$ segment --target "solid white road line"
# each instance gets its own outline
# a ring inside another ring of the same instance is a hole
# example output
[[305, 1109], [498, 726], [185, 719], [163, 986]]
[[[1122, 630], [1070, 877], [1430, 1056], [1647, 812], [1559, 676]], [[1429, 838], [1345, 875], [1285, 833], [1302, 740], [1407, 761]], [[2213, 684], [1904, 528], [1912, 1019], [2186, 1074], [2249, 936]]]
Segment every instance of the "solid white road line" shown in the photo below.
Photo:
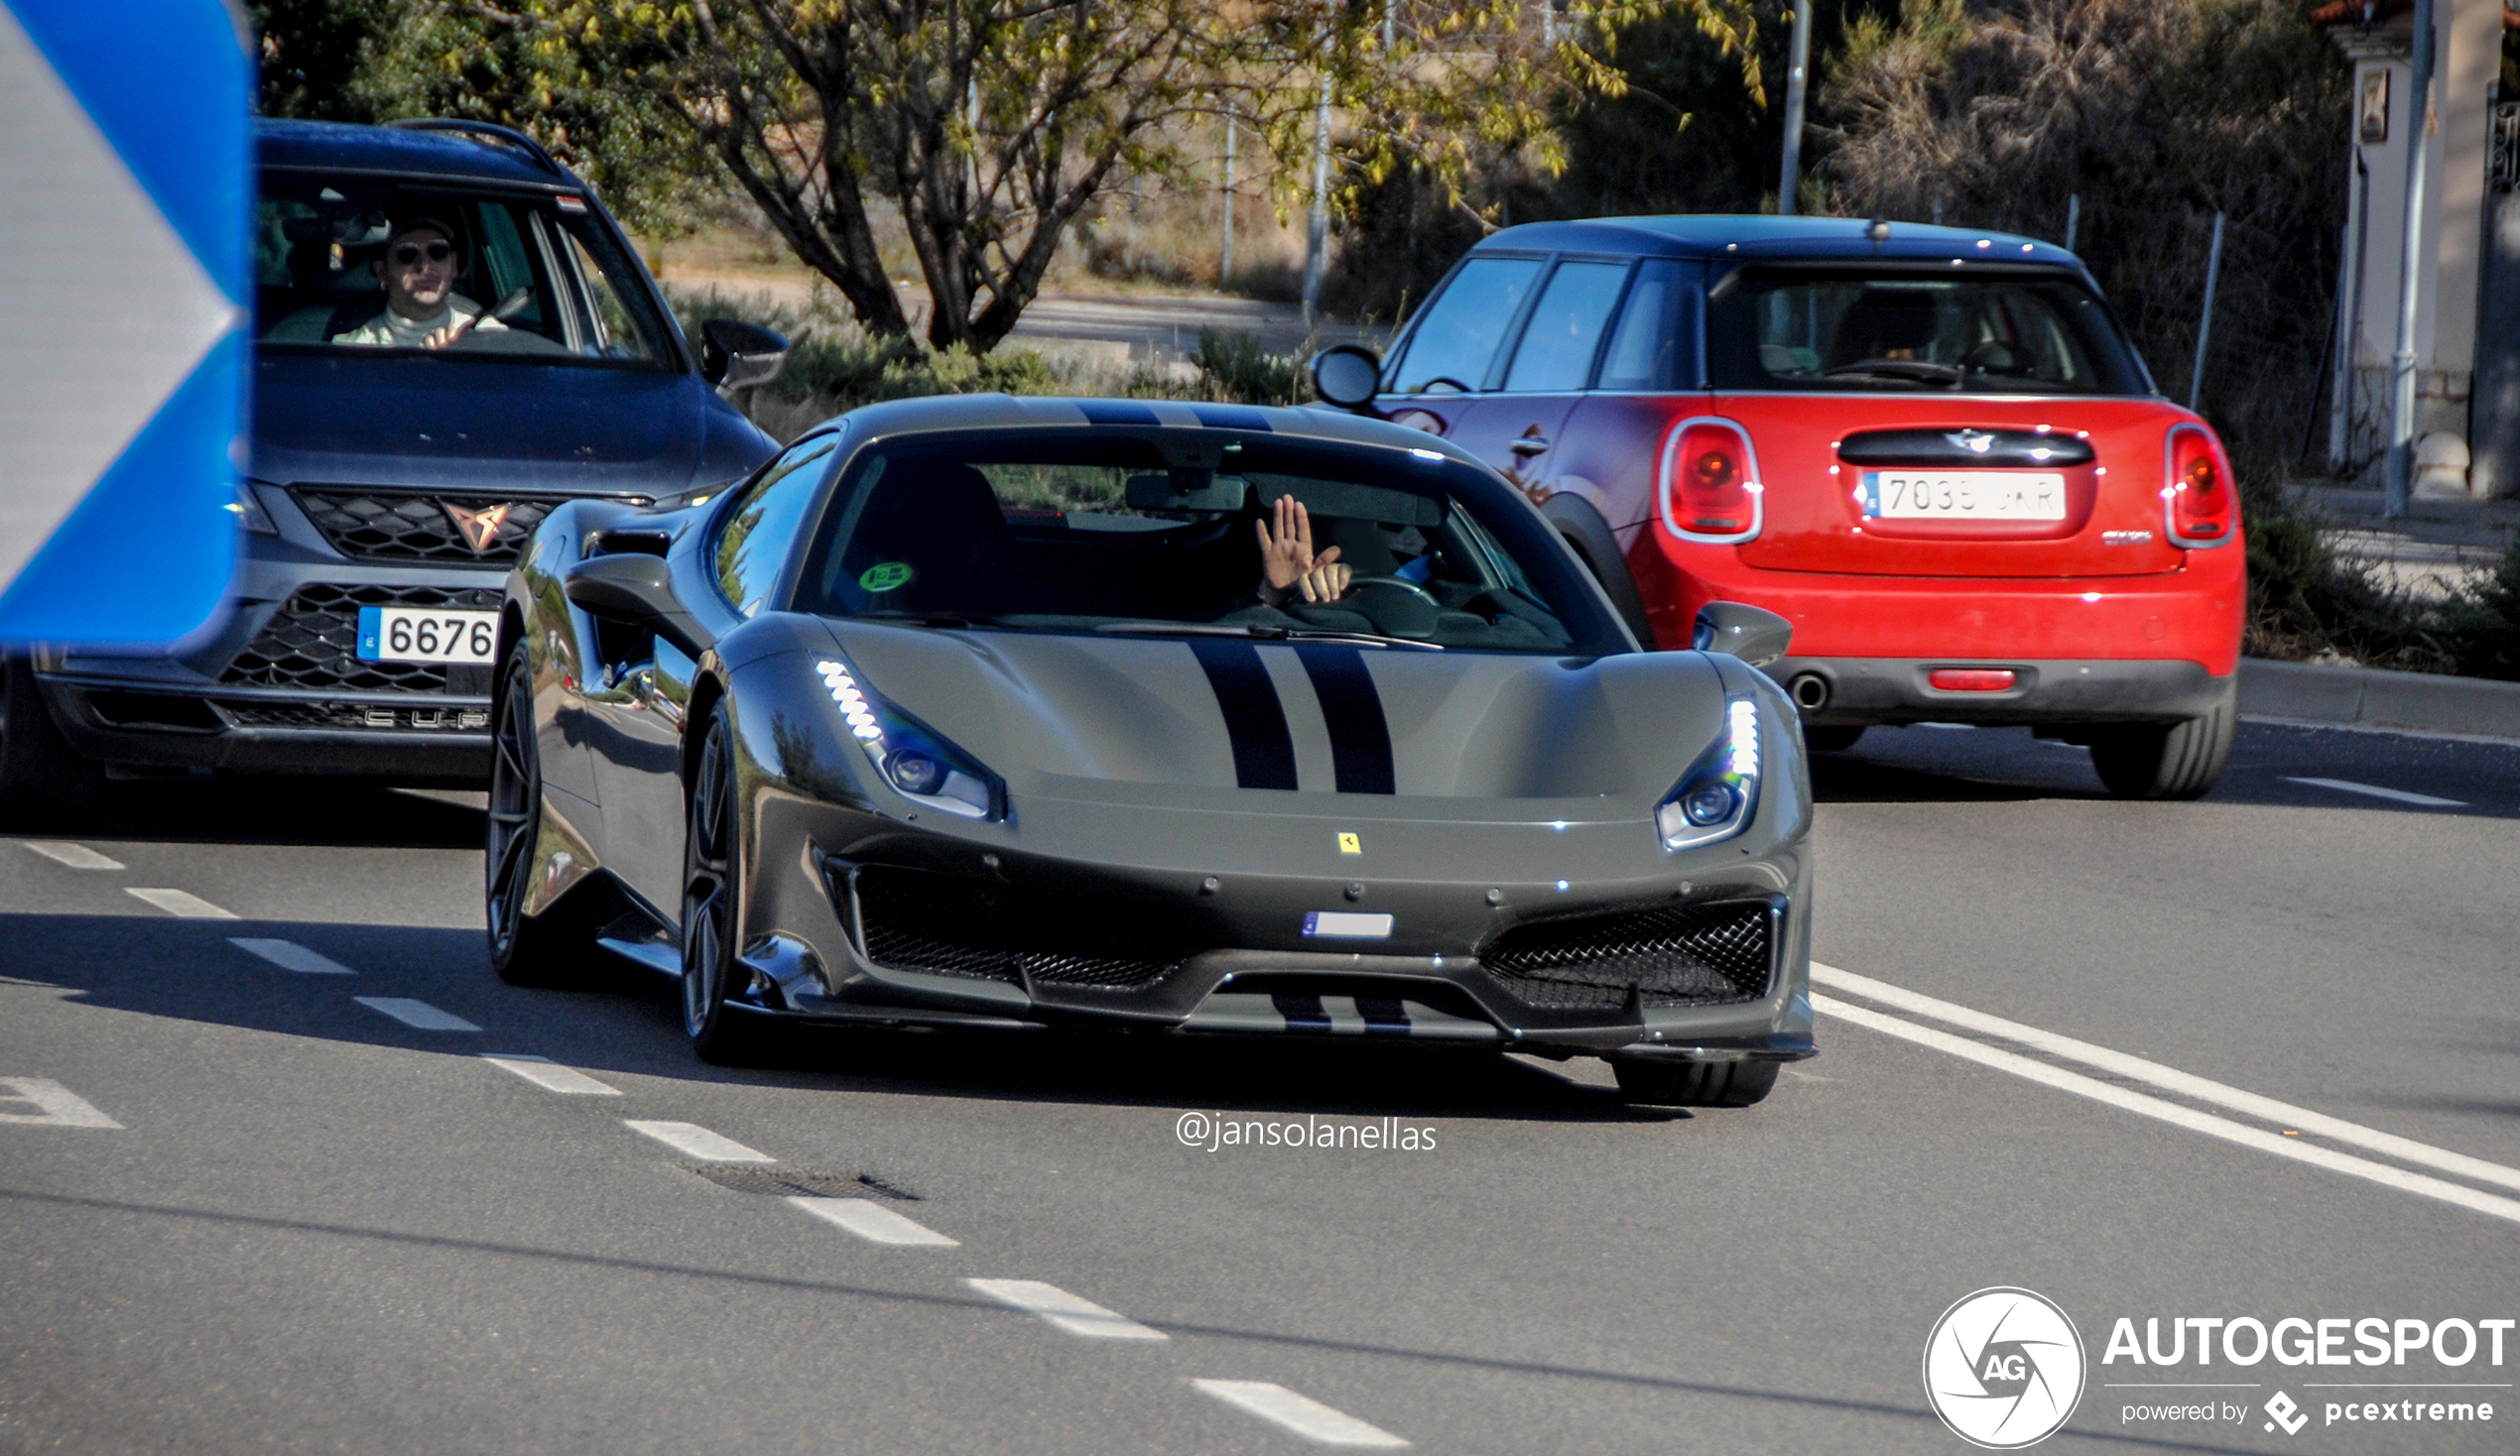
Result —
[[2279, 1156], [2520, 1223], [2520, 1202], [2339, 1153], [2119, 1087], [1993, 1046], [1816, 994], [1812, 998], [1815, 1009], [1853, 1024], [2127, 1111]]
[[1266, 1382], [1194, 1379], [1190, 1383], [1201, 1392], [1279, 1425], [1300, 1436], [1323, 1445], [1371, 1448], [1400, 1448], [1410, 1445], [1408, 1441], [1281, 1386]]
[[2298, 778], [2286, 776], [2286, 782], [2429, 807], [2465, 807], [2465, 801], [2457, 800], [2347, 781], [2322, 778]]
[[687, 1122], [624, 1120], [624, 1126], [696, 1159], [714, 1162], [776, 1162], [776, 1158], [702, 1128]]
[[971, 1278], [965, 1281], [976, 1290], [1013, 1307], [1037, 1315], [1064, 1331], [1090, 1338], [1144, 1341], [1167, 1341], [1167, 1335], [1045, 1282], [1032, 1280]]
[[317, 975], [354, 975], [351, 969], [304, 946], [286, 939], [247, 937], [229, 937], [229, 943], [279, 967], [296, 973]]
[[791, 1196], [787, 1201], [808, 1213], [873, 1243], [896, 1246], [959, 1247], [957, 1242], [869, 1199]]
[[479, 1032], [481, 1029], [473, 1024], [422, 1001], [407, 998], [355, 997], [356, 1002], [416, 1030], [456, 1032]]
[[28, 1103], [37, 1109], [36, 1113], [0, 1112], [0, 1124], [44, 1125], [119, 1131], [123, 1126], [54, 1080], [46, 1078], [0, 1078], [0, 1103]]
[[179, 917], [218, 919], [236, 919], [241, 917], [232, 912], [180, 889], [126, 887], [126, 893]]
[[23, 840], [25, 848], [67, 867], [82, 870], [121, 871], [126, 866], [82, 844], [71, 842]]
[[2246, 1091], [2128, 1054], [1983, 1013], [1836, 968], [1813, 963], [1815, 983], [1975, 1031], [1989, 1034], [2287, 1128], [2468, 1179], [2520, 1189], [2520, 1169], [2445, 1150]]
[[560, 1065], [543, 1056], [521, 1053], [481, 1053], [483, 1059], [551, 1092], [569, 1095], [622, 1096], [618, 1089], [567, 1066]]

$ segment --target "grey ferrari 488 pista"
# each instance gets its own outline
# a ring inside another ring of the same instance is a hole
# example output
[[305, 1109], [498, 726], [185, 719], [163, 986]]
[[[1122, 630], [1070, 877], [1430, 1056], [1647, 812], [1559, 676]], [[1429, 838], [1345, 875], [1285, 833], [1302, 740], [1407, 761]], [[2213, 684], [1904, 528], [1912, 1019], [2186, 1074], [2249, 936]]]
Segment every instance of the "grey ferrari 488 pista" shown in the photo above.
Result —
[[1699, 651], [1647, 652], [1525, 495], [1460, 449], [1413, 429], [1322, 411], [976, 396], [877, 405], [811, 431], [719, 498], [669, 512], [589, 499], [557, 507], [533, 537], [506, 590], [486, 870], [492, 960], [512, 982], [559, 981], [608, 953], [680, 978], [688, 1032], [701, 1057], [728, 1060], [774, 1022], [1405, 1039], [1609, 1060], [1632, 1099], [1746, 1106], [1813, 1047], [1808, 972], [1810, 791], [1795, 709], [1754, 665], [1786, 651], [1784, 621], [1722, 602], [1701, 614]]

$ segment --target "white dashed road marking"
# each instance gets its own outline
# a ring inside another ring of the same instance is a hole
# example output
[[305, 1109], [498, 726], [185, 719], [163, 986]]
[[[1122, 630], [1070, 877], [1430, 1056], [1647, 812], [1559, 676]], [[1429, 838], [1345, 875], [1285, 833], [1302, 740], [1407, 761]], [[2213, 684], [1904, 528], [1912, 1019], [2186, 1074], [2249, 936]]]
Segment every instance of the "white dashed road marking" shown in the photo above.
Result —
[[1196, 1379], [1190, 1383], [1203, 1393], [1277, 1424], [1298, 1435], [1323, 1445], [1366, 1448], [1399, 1448], [1409, 1446], [1409, 1441], [1273, 1383]]
[[1816, 994], [1812, 998], [1814, 1009], [1847, 1022], [2130, 1112], [2262, 1152], [2520, 1223], [2520, 1202], [2336, 1152], [2139, 1093], [1993, 1046]]
[[236, 914], [183, 890], [167, 888], [127, 888], [126, 893], [179, 917], [218, 919], [238, 919]]
[[2461, 1154], [2245, 1091], [2139, 1057], [1979, 1012], [1833, 967], [1814, 963], [1814, 982], [1971, 1031], [1996, 1036], [2287, 1128], [2473, 1180], [2520, 1189], [2520, 1169]]
[[774, 1157], [695, 1125], [684, 1122], [623, 1120], [626, 1127], [699, 1160], [715, 1162], [776, 1162]]
[[801, 1196], [792, 1196], [787, 1201], [810, 1214], [841, 1228], [869, 1242], [893, 1246], [959, 1247], [957, 1242], [871, 1200]]
[[2286, 776], [2286, 782], [2428, 807], [2465, 807], [2465, 801], [2457, 800], [2347, 781], [2322, 778], [2297, 778]]
[[552, 1062], [548, 1057], [521, 1053], [483, 1053], [481, 1058], [549, 1091], [566, 1095], [621, 1096], [618, 1089], [568, 1067]]
[[25, 848], [67, 867], [82, 870], [119, 871], [125, 869], [124, 865], [82, 844], [57, 841], [23, 841]]
[[439, 1031], [477, 1033], [481, 1029], [473, 1024], [422, 1001], [406, 998], [356, 997], [358, 1003], [416, 1030]]
[[0, 1112], [0, 1124], [44, 1125], [119, 1131], [123, 1126], [54, 1080], [45, 1078], [0, 1078], [0, 1105], [16, 1103], [31, 1104], [36, 1112]]
[[285, 939], [246, 937], [229, 937], [229, 943], [281, 968], [300, 974], [326, 975], [354, 975], [351, 969], [304, 946]]
[[965, 1281], [976, 1290], [1013, 1307], [1037, 1315], [1062, 1330], [1089, 1338], [1144, 1341], [1167, 1341], [1167, 1335], [1044, 1282], [1032, 1280], [971, 1278]]

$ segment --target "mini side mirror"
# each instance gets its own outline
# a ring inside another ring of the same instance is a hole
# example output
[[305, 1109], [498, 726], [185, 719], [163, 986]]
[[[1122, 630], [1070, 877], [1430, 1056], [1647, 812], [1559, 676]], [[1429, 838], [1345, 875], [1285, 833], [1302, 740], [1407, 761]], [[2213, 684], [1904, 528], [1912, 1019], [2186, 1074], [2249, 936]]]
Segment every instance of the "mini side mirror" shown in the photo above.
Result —
[[711, 385], [728, 391], [768, 383], [782, 371], [790, 345], [787, 339], [773, 330], [738, 320], [722, 318], [708, 320], [701, 324], [701, 371]]
[[1742, 603], [1715, 600], [1701, 607], [1695, 618], [1693, 646], [1698, 651], [1723, 653], [1737, 658], [1752, 667], [1763, 667], [1783, 658], [1790, 649], [1793, 630], [1791, 622], [1775, 613]]
[[1315, 393], [1323, 401], [1342, 409], [1361, 412], [1367, 410], [1379, 391], [1380, 361], [1376, 352], [1357, 344], [1337, 344], [1322, 350], [1310, 359], [1308, 369]]
[[592, 615], [653, 632], [695, 660], [713, 644], [713, 638], [690, 616], [673, 592], [669, 562], [646, 552], [626, 551], [595, 556], [577, 563], [567, 572], [562, 588], [567, 600]]

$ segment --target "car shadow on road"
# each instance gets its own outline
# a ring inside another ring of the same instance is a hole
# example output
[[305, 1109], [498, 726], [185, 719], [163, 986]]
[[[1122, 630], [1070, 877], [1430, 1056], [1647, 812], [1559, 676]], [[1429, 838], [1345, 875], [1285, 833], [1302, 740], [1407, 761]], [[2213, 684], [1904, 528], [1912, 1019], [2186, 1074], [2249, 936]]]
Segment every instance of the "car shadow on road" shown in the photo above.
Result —
[[[993, 1101], [1211, 1109], [1349, 1117], [1391, 1116], [1656, 1124], [1691, 1120], [1688, 1110], [1627, 1105], [1612, 1088], [1491, 1052], [1315, 1037], [1238, 1038], [1156, 1032], [923, 1032], [904, 1030], [779, 1026], [747, 1066], [717, 1067], [698, 1061], [683, 1037], [678, 989], [668, 980], [623, 961], [563, 990], [508, 987], [490, 971], [480, 930], [281, 920], [198, 920], [130, 915], [0, 914], [0, 976], [23, 986], [54, 986], [86, 1008], [216, 1025], [282, 1035], [470, 1056], [485, 1051], [535, 1053], [591, 1073]], [[357, 998], [412, 998], [475, 1026], [477, 1032], [416, 1031]], [[233, 942], [288, 940], [353, 971], [348, 975], [292, 973]]]
[[484, 840], [482, 792], [403, 789], [361, 782], [273, 776], [107, 783], [98, 808], [72, 823], [28, 821], [16, 815], [0, 815], [0, 834], [74, 839], [104, 843], [120, 840], [171, 842], [479, 850]]

